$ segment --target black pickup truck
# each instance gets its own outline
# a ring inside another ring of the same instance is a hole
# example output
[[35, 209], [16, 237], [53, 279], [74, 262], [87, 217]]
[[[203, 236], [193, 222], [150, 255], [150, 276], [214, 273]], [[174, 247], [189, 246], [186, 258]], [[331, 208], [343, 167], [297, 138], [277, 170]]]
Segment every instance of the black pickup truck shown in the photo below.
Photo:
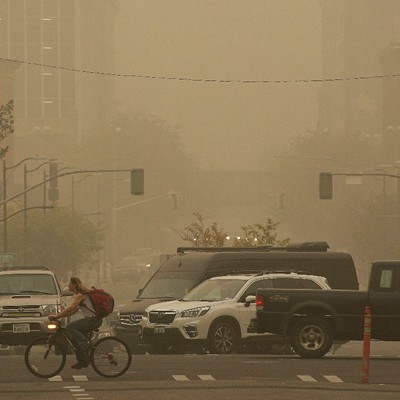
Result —
[[256, 297], [257, 316], [255, 321], [255, 329], [257, 333], [264, 333], [268, 332], [288, 336], [294, 351], [303, 358], [319, 358], [324, 356], [331, 348], [333, 341], [340, 340], [363, 340], [364, 314], [366, 306], [370, 307], [372, 316], [371, 325], [371, 338], [390, 341], [400, 341], [400, 261], [377, 261], [372, 264], [369, 283], [367, 291], [353, 290], [333, 290], [329, 291], [280, 289], [258, 289]]

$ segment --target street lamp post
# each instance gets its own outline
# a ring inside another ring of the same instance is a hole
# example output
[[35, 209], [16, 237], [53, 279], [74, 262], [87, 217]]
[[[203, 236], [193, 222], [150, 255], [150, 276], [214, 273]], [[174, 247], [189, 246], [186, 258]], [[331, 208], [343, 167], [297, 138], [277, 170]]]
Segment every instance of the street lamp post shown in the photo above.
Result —
[[[24, 194], [24, 228], [23, 235], [24, 239], [23, 250], [23, 259], [24, 265], [26, 265], [27, 259], [27, 252], [28, 230], [28, 217], [27, 213], [28, 205], [28, 195], [26, 191]], [[24, 190], [25, 192], [28, 187], [28, 174], [37, 170], [45, 165], [46, 165], [57, 160], [55, 159], [51, 159], [47, 161], [34, 168], [35, 169], [28, 170], [25, 162], [24, 166]], [[42, 209], [46, 210], [46, 204], [44, 204], [44, 208]], [[43, 186], [46, 188], [46, 185]]]
[[43, 160], [43, 158], [35, 157], [28, 157], [11, 166], [7, 167], [5, 157], [3, 160], [3, 216], [3, 252], [7, 254], [8, 243], [7, 238], [8, 234], [7, 217], [7, 179], [6, 172], [17, 167], [23, 163], [29, 160]]

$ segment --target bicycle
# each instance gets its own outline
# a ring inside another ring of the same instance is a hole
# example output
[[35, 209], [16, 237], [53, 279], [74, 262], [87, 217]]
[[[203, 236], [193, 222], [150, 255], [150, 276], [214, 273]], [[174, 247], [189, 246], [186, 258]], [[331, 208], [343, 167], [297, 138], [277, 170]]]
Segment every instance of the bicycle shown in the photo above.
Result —
[[[51, 321], [47, 327], [52, 330], [49, 335], [35, 339], [26, 349], [24, 358], [27, 369], [34, 375], [40, 378], [49, 378], [53, 377], [61, 372], [65, 366], [68, 346], [69, 345], [75, 355], [77, 350], [75, 345], [64, 327], [62, 327], [59, 321]], [[89, 361], [96, 373], [107, 378], [115, 378], [124, 374], [131, 365], [132, 357], [131, 353], [127, 345], [121, 339], [111, 336], [101, 338], [94, 343], [92, 341], [93, 333], [98, 331], [98, 328], [88, 333], [89, 347]]]

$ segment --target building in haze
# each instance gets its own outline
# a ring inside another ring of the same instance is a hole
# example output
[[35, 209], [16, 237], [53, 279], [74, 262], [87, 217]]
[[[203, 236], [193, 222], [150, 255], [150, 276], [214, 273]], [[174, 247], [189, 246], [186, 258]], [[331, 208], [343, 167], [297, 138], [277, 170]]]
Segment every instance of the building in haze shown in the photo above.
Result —
[[74, 146], [79, 145], [83, 135], [104, 125], [113, 97], [113, 82], [109, 79], [96, 79], [96, 74], [79, 73], [71, 70], [90, 71], [112, 71], [114, 62], [114, 19], [117, 9], [116, 2], [112, 0], [67, 1], [59, 0], [0, 0], [0, 57], [17, 60], [19, 67], [15, 74], [14, 100], [15, 104], [15, 119], [14, 150], [16, 159], [30, 155], [37, 154], [60, 159], [68, 157], [68, 151], [73, 151]]
[[[320, 0], [322, 24], [322, 78], [358, 78], [400, 72], [399, 46], [394, 43], [400, 36], [400, 27], [397, 20], [400, 15], [400, 3], [396, 0], [389, 0], [379, 5], [373, 0], [336, 1]], [[399, 79], [352, 79], [341, 81], [323, 83], [319, 95], [318, 131], [335, 134], [358, 135], [384, 144], [382, 157], [387, 161], [395, 161], [400, 159], [400, 120], [393, 113], [395, 104], [399, 104], [400, 94], [393, 86], [398, 87]], [[393, 145], [397, 146], [396, 154], [393, 153]]]

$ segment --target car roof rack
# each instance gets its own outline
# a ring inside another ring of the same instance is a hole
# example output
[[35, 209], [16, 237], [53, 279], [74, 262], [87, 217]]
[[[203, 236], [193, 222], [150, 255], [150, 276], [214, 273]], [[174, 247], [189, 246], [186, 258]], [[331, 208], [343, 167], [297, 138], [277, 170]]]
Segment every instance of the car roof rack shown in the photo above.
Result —
[[50, 270], [46, 267], [42, 266], [0, 266], [0, 271], [7, 271], [24, 270]]
[[328, 243], [325, 241], [318, 242], [310, 242], [290, 243], [286, 246], [279, 247], [267, 246], [245, 247], [177, 247], [177, 253], [202, 252], [256, 252], [275, 251], [298, 252], [326, 252], [329, 247]]
[[257, 275], [274, 274], [290, 274], [294, 273], [300, 275], [316, 275], [312, 273], [307, 271], [306, 271], [294, 269], [290, 269], [286, 270], [267, 270], [261, 271], [255, 275], [259, 276]]

